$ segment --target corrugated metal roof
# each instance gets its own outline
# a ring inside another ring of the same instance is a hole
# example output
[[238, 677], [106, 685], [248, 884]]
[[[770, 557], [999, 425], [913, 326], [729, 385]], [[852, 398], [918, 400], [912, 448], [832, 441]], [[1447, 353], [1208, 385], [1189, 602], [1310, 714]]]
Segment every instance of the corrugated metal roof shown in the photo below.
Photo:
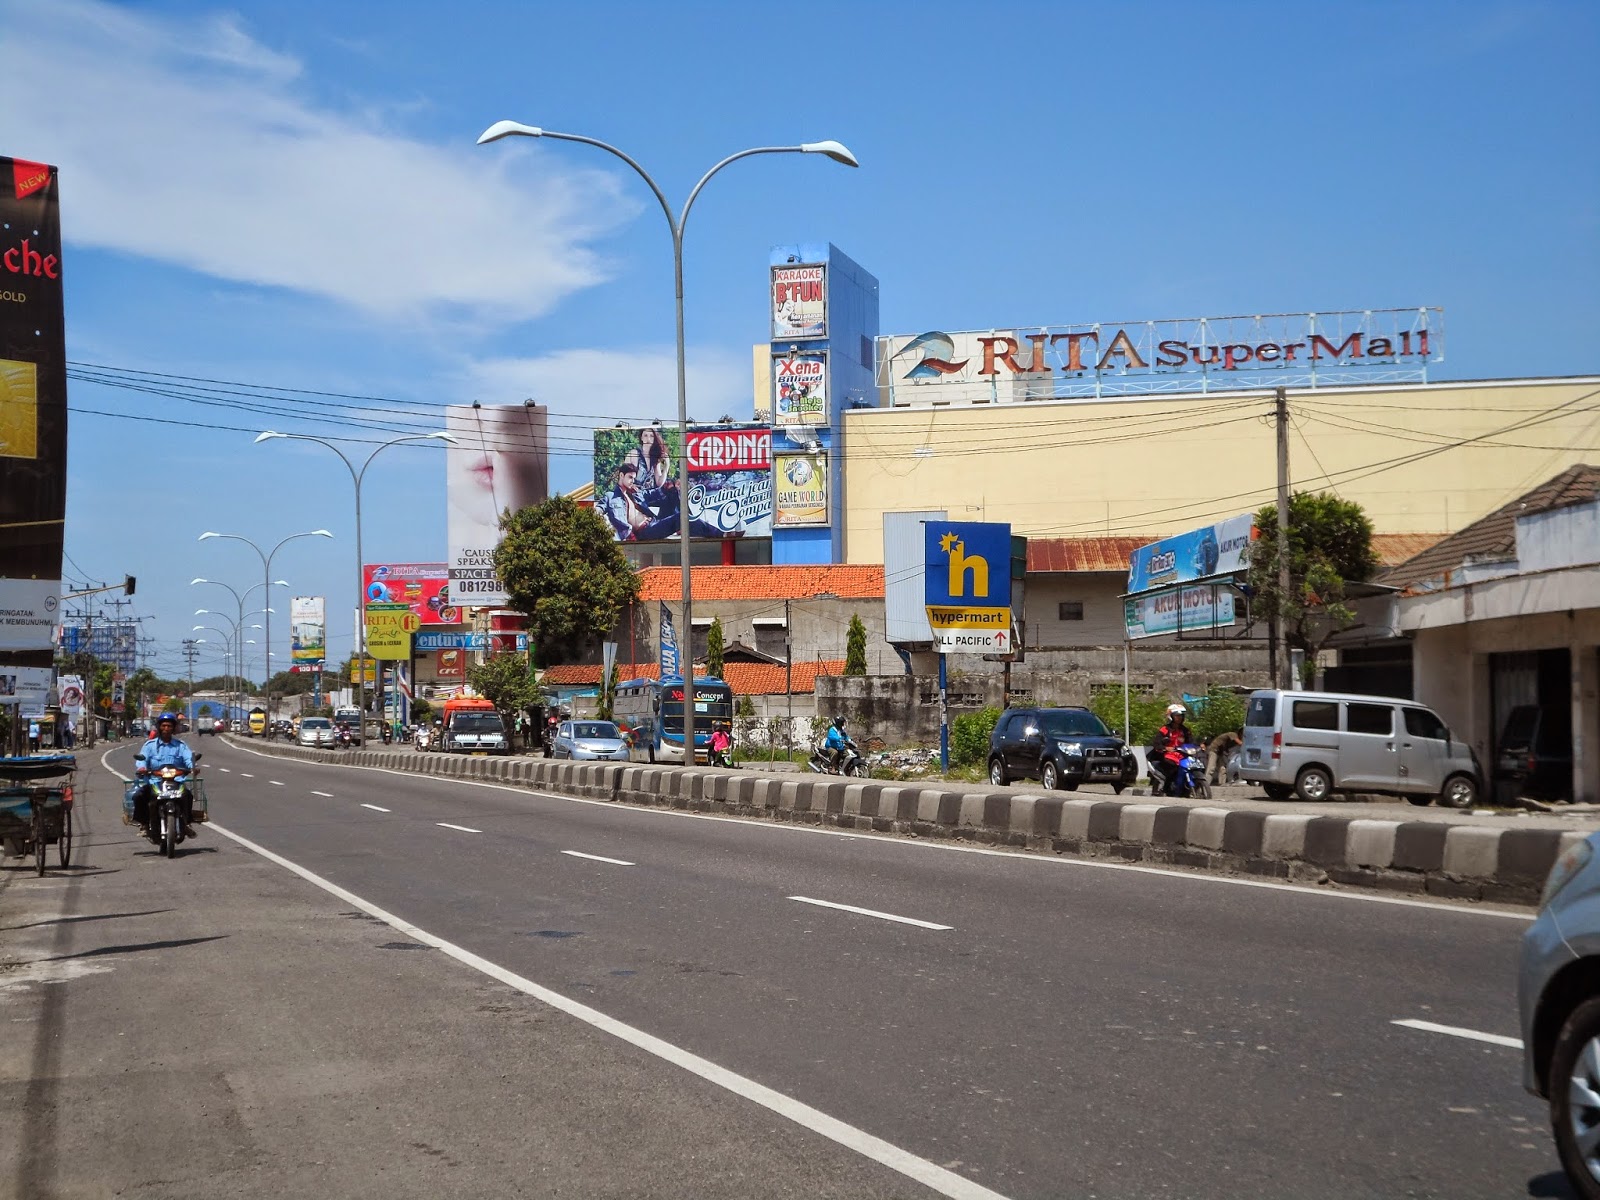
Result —
[[[691, 586], [695, 601], [766, 600], [817, 596], [826, 593], [845, 600], [883, 599], [884, 593], [884, 570], [881, 565], [767, 565], [692, 567]], [[681, 567], [649, 567], [640, 571], [640, 601], [681, 600]]]
[[1113, 537], [1061, 538], [1030, 538], [1028, 542], [1027, 569], [1029, 573], [1129, 572], [1129, 560], [1137, 549], [1161, 539], [1154, 536], [1118, 536]]

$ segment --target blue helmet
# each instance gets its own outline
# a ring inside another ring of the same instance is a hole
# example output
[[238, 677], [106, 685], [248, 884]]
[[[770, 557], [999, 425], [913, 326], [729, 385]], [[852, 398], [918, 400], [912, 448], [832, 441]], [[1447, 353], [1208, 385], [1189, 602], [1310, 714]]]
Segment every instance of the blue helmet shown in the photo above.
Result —
[[163, 723], [171, 721], [175, 728], [179, 725], [179, 718], [175, 713], [169, 712], [164, 712], [157, 718], [156, 723], [158, 727]]

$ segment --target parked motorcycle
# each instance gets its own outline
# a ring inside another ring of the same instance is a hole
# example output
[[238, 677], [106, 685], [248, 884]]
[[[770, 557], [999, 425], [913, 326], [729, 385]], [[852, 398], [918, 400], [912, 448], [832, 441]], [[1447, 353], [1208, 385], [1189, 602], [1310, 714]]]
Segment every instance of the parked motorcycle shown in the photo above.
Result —
[[846, 740], [840, 753], [838, 766], [833, 765], [830, 753], [820, 744], [807, 761], [807, 768], [815, 773], [866, 778], [870, 773], [866, 762], [853, 741]]
[[1151, 757], [1147, 763], [1152, 779], [1152, 795], [1209, 799], [1212, 793], [1207, 778], [1207, 767], [1204, 749], [1196, 744], [1187, 743], [1177, 747], [1179, 761], [1175, 764], [1163, 757]]

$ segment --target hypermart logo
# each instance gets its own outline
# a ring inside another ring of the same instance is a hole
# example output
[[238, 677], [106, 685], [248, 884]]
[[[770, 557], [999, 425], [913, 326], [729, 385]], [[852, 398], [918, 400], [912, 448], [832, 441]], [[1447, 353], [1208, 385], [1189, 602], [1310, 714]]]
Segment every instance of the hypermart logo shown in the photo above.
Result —
[[[976, 628], [1010, 627], [1010, 527], [1008, 523], [958, 523], [929, 521], [925, 527], [925, 599], [931, 625], [965, 625]], [[958, 618], [962, 611], [970, 615], [965, 622]]]

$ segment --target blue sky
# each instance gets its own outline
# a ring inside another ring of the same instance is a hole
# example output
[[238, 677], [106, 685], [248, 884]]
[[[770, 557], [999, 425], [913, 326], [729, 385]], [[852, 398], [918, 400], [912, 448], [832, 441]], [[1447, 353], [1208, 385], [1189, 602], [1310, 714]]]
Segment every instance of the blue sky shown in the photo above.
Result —
[[[704, 169], [737, 148], [837, 138], [861, 159], [855, 172], [814, 156], [760, 157], [721, 174], [699, 200], [688, 231], [686, 277], [691, 417], [750, 414], [750, 345], [765, 338], [766, 250], [779, 242], [831, 240], [881, 279], [884, 332], [1434, 304], [1446, 309], [1446, 379], [1574, 374], [1600, 371], [1600, 7], [1587, 0], [1343, 4], [667, 3], [91, 3], [84, 0], [0, 0], [0, 49], [7, 65], [0, 152], [61, 166], [69, 358], [121, 368], [363, 397], [425, 424], [444, 403], [540, 400], [553, 408], [553, 483], [564, 490], [586, 479], [589, 426], [674, 414], [670, 245], [660, 211], [622, 164], [582, 146], [517, 140], [476, 148], [477, 133], [501, 117], [599, 137], [637, 156], [678, 204]], [[355, 570], [351, 483], [333, 454], [313, 445], [251, 442], [263, 427], [330, 433], [325, 399], [292, 397], [277, 417], [74, 381], [67, 542], [72, 578], [107, 582], [133, 572], [159, 670], [177, 673], [180, 641], [225, 592], [187, 584], [199, 575], [244, 587], [260, 579], [260, 561], [242, 544], [194, 540], [211, 528], [272, 544], [288, 533], [325, 526], [336, 538], [293, 541], [273, 563], [296, 593], [329, 596], [331, 654], [349, 653]], [[441, 560], [446, 539], [443, 454], [397, 447], [377, 461], [363, 490], [367, 560]], [[287, 604], [274, 635], [286, 657]]]

